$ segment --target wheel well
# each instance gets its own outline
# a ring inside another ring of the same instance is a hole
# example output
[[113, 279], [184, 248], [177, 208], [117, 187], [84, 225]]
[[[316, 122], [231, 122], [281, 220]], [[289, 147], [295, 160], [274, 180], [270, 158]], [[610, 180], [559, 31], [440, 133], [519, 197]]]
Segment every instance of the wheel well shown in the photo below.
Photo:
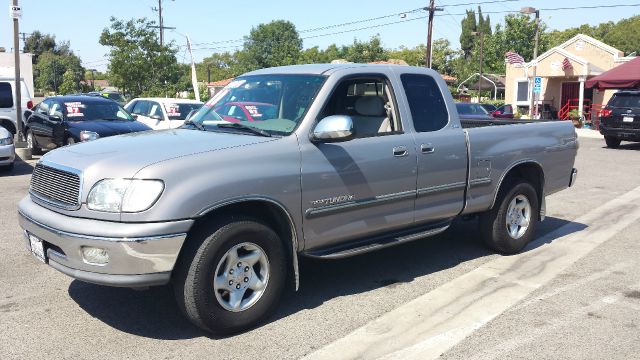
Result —
[[503, 185], [509, 183], [509, 180], [517, 178], [523, 179], [531, 184], [534, 188], [538, 196], [538, 204], [542, 205], [544, 186], [544, 172], [539, 164], [532, 162], [525, 162], [527, 163], [522, 163], [515, 166], [507, 172], [500, 184], [500, 188], [496, 189], [496, 195], [493, 200], [492, 209], [495, 204], [497, 196]]
[[12, 121], [5, 119], [1, 119], [0, 122], [0, 126], [3, 126], [5, 129], [9, 131], [14, 135], [16, 134], [16, 129]]
[[[295, 253], [292, 244], [296, 238], [295, 229], [289, 214], [280, 206], [265, 200], [247, 200], [222, 206], [211, 211], [202, 216], [197, 218], [188, 235], [195, 233], [208, 224], [223, 216], [229, 216], [240, 215], [252, 217], [262, 221], [279, 235], [283, 246], [288, 255], [287, 258], [291, 259], [289, 265], [294, 267], [296, 289], [297, 287], [297, 247]], [[187, 236], [187, 241], [189, 241], [190, 236]]]

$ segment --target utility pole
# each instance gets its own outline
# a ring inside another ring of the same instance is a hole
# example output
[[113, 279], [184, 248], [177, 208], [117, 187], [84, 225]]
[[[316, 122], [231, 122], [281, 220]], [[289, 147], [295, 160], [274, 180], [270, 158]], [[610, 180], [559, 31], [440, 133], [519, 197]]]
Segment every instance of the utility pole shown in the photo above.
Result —
[[435, 7], [435, 0], [430, 0], [429, 7], [423, 9], [429, 12], [428, 23], [428, 30], [425, 59], [425, 66], [431, 69], [432, 65], [432, 36], [433, 20], [435, 11], [442, 11], [442, 8]]
[[210, 83], [211, 83], [211, 74], [210, 63], [207, 63], [207, 82]]
[[13, 28], [14, 36], [13, 40], [14, 54], [15, 82], [16, 121], [17, 140], [15, 146], [17, 154], [21, 157], [22, 160], [27, 160], [31, 159], [31, 151], [27, 147], [24, 141], [23, 132], [22, 107], [22, 103], [20, 67], [19, 36], [19, 22], [18, 20], [21, 15], [21, 10], [18, 4], [18, 0], [13, 0], [12, 2], [11, 15], [13, 19]]
[[31, 35], [30, 33], [20, 32], [19, 34], [21, 35], [24, 46], [26, 46], [26, 37], [27, 35]]
[[478, 93], [478, 103], [481, 103], [481, 93], [483, 78], [483, 43], [484, 33], [482, 32], [472, 32], [472, 34], [480, 37], [480, 59], [479, 72]]
[[158, 11], [159, 17], [159, 26], [151, 26], [151, 27], [160, 29], [159, 30], [160, 47], [164, 45], [164, 30], [167, 29], [175, 29], [175, 27], [165, 27], [164, 24], [162, 12], [162, 1], [164, 0], [158, 0], [158, 7], [156, 8], [152, 8], [152, 10], [157, 11]]
[[537, 63], [537, 55], [539, 43], [539, 18], [540, 14], [539, 10], [532, 7], [523, 7], [520, 11], [520, 13], [527, 14], [535, 14], [535, 43], [533, 53], [533, 67], [531, 84], [530, 93], [530, 101], [529, 114], [530, 120], [534, 118], [537, 112], [536, 105], [534, 87], [536, 77]]

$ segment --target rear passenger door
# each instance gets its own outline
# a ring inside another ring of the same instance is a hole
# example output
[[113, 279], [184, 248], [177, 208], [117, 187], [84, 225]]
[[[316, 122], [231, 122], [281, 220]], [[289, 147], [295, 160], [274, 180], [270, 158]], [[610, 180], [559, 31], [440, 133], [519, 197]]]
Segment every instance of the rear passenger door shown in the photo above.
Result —
[[[0, 115], [10, 119], [15, 119], [16, 117], [14, 106], [13, 88], [10, 82], [0, 82]], [[7, 123], [7, 130], [14, 132], [15, 130], [8, 127], [14, 124], [8, 125]], [[2, 125], [2, 121], [0, 121], [0, 126]]]
[[367, 76], [343, 78], [335, 87], [332, 95], [324, 106], [316, 121], [331, 115], [348, 115], [354, 120], [355, 138], [343, 142], [313, 143], [306, 139], [301, 139], [302, 207], [304, 212], [303, 227], [306, 250], [322, 249], [379, 233], [401, 228], [413, 224], [413, 217], [416, 183], [416, 155], [412, 136], [401, 128], [397, 107], [397, 103], [388, 78], [380, 74], [367, 74]]
[[413, 134], [415, 141], [418, 168], [416, 210], [415, 217], [416, 223], [426, 223], [443, 220], [447, 220], [457, 215], [463, 208], [467, 174], [467, 148], [465, 135], [458, 122], [453, 117], [457, 113], [448, 108], [441, 86], [447, 87], [442, 80], [440, 85], [433, 77], [425, 74], [404, 73], [400, 75], [411, 117], [411, 124], [415, 130]]

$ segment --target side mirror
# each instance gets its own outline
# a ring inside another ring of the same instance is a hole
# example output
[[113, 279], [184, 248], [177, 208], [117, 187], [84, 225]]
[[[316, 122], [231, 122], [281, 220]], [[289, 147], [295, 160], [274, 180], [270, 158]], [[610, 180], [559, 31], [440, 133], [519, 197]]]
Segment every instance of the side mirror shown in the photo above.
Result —
[[61, 117], [57, 115], [50, 115], [49, 118], [50, 121], [57, 122], [62, 122], [62, 117]]
[[138, 114], [131, 114], [132, 118], [136, 120], [138, 119]]
[[151, 116], [152, 119], [157, 120], [164, 120], [162, 116], [160, 115], [155, 114]]
[[351, 117], [344, 115], [333, 115], [324, 118], [314, 127], [312, 141], [319, 142], [336, 142], [349, 140], [354, 137], [353, 121]]

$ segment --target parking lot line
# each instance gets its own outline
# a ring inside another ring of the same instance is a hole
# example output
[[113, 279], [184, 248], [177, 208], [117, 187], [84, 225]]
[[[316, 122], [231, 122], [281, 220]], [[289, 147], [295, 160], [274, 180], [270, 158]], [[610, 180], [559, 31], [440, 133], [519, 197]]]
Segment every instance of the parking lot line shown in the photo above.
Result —
[[308, 355], [305, 359], [435, 359], [478, 329], [523, 299], [532, 292], [548, 282], [578, 260], [640, 218], [640, 186], [612, 200], [533, 242], [519, 255], [501, 257], [455, 279], [444, 285], [401, 306], [357, 329], [348, 335]]

